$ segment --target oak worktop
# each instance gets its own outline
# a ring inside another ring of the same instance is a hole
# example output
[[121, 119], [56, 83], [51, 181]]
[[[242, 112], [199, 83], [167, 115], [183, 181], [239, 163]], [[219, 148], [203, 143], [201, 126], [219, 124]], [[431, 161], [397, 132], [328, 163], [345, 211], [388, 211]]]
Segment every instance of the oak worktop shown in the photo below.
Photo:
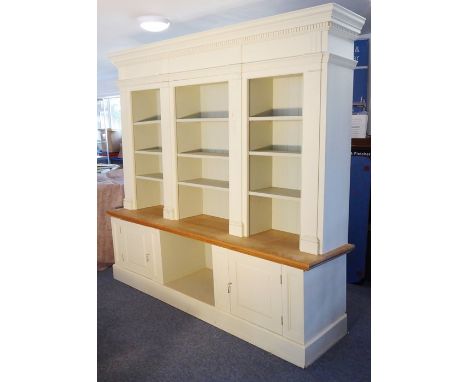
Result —
[[228, 220], [207, 215], [200, 215], [178, 220], [163, 219], [163, 205], [135, 210], [129, 210], [124, 208], [107, 211], [110, 216], [120, 219], [190, 238], [278, 263], [283, 264], [306, 271], [333, 258], [349, 253], [354, 249], [354, 245], [346, 244], [322, 255], [315, 255], [299, 251], [299, 235], [271, 229], [248, 237], [239, 237], [228, 234]]

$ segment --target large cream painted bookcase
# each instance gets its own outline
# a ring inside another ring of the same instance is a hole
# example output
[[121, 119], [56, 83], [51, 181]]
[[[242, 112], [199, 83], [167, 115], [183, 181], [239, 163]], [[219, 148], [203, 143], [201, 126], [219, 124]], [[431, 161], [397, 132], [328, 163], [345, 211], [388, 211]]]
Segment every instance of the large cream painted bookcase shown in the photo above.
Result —
[[353, 70], [353, 41], [359, 34], [365, 19], [336, 4], [319, 6], [164, 41], [112, 54], [111, 59], [118, 69], [122, 116], [125, 187], [124, 208], [111, 211], [115, 260], [113, 270], [115, 278], [301, 367], [309, 365], [347, 333], [346, 297], [346, 255], [354, 247], [347, 243]]

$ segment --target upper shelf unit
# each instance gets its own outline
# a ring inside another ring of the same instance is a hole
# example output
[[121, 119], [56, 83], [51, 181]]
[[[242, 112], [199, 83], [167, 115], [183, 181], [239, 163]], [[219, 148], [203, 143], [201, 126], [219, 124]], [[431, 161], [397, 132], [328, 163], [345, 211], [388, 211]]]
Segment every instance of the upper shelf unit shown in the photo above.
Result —
[[249, 224], [251, 235], [271, 229], [299, 234], [301, 186], [302, 121], [303, 87], [303, 78], [301, 74], [292, 75], [249, 79]]
[[180, 218], [204, 214], [228, 219], [229, 199], [229, 137], [228, 82], [182, 86], [175, 89], [176, 109], [177, 154], [178, 158], [179, 211]]
[[135, 173], [136, 200], [137, 208], [142, 208], [159, 205], [163, 205], [163, 189], [162, 182], [163, 178], [162, 167], [162, 149], [160, 115], [160, 93], [159, 89], [150, 89], [146, 90], [135, 91], [131, 92], [132, 108], [133, 133], [134, 149]]

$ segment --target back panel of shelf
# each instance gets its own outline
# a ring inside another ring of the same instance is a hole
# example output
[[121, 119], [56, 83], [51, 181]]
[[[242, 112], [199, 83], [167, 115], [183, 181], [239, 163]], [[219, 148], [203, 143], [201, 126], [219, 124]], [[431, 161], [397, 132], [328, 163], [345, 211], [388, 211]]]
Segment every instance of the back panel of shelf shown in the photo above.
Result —
[[132, 103], [132, 119], [133, 123], [139, 123], [151, 121], [160, 120], [161, 118], [160, 99], [160, 93], [159, 89], [149, 89], [145, 90], [133, 91], [131, 95]]
[[249, 151], [260, 151], [268, 149], [272, 151], [281, 150], [297, 153], [301, 153], [302, 139], [302, 121], [278, 121], [251, 121], [249, 125]]
[[297, 199], [277, 199], [250, 195], [249, 200], [249, 234], [251, 235], [273, 229], [296, 234], [300, 234], [300, 201]]
[[250, 191], [254, 191], [265, 188], [272, 188], [270, 187], [282, 188], [300, 191], [301, 185], [301, 157], [285, 157], [263, 156], [250, 156], [249, 179]]
[[161, 129], [160, 124], [154, 123], [155, 124], [134, 125], [133, 129], [134, 141], [134, 150], [141, 150], [156, 147], [162, 147], [161, 138]]
[[303, 80], [301, 74], [294, 74], [284, 76], [268, 77], [252, 79], [249, 82], [249, 117], [297, 117], [302, 116]]
[[159, 89], [149, 89], [145, 90], [134, 91], [131, 93], [132, 107], [132, 126], [134, 146], [135, 172], [136, 202], [138, 208], [144, 208], [163, 204], [163, 196], [162, 151], [161, 128], [160, 92]]
[[176, 115], [177, 119], [217, 118], [228, 118], [228, 82], [221, 82], [219, 83], [214, 83], [194, 85], [182, 86], [176, 88]]
[[163, 191], [162, 182], [143, 178], [136, 178], [136, 189], [137, 207], [138, 209], [143, 208], [161, 205], [163, 204]]
[[184, 182], [184, 184], [179, 184], [179, 210], [180, 218], [190, 217], [195, 215], [204, 214], [229, 219], [229, 193], [228, 189], [216, 187], [218, 181], [223, 181], [227, 183], [229, 179], [229, 172], [228, 161], [212, 159], [186, 158], [178, 158], [178, 170], [179, 182]]
[[204, 214], [225, 219], [229, 219], [229, 192], [225, 190], [218, 190], [213, 188], [189, 186], [181, 184], [179, 186], [179, 218], [182, 219], [188, 217]]
[[160, 234], [163, 283], [169, 287], [187, 295], [209, 304], [214, 305], [214, 295], [212, 267], [212, 256], [211, 245], [202, 242], [161, 231]]
[[227, 152], [229, 148], [229, 135], [228, 124], [223, 122], [193, 122], [189, 123], [177, 123], [177, 145], [178, 153], [182, 153], [190, 151], [203, 149], [210, 150], [222, 150]]
[[302, 146], [303, 77], [301, 73], [283, 76], [249, 79], [249, 235], [273, 229], [298, 234], [300, 233], [301, 158]]

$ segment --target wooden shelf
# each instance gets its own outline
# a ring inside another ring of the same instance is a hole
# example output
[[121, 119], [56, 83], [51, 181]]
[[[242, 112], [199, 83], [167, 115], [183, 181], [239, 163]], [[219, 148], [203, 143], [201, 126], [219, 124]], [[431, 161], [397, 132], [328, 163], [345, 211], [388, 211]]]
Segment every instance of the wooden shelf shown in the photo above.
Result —
[[302, 121], [302, 116], [267, 116], [265, 117], [249, 117], [249, 121]]
[[186, 180], [182, 181], [179, 181], [178, 184], [181, 185], [196, 187], [201, 188], [207, 188], [221, 190], [225, 191], [229, 191], [229, 182], [220, 180], [203, 178], [197, 178], [195, 179]]
[[295, 200], [299, 200], [300, 198], [301, 191], [296, 189], [292, 189], [276, 187], [269, 187], [261, 189], [249, 191], [249, 195], [265, 197], [271, 198], [282, 199]]
[[229, 154], [228, 150], [203, 149], [198, 149], [200, 150], [194, 150], [183, 152], [178, 154], [179, 157], [200, 158], [204, 158], [229, 159]]
[[189, 296], [213, 306], [214, 306], [214, 294], [213, 273], [212, 269], [204, 268], [201, 270], [165, 284], [168, 287]]
[[162, 181], [163, 179], [163, 174], [161, 173], [149, 173], [151, 174], [147, 174], [137, 175], [136, 178], [139, 179], [154, 181]]
[[228, 111], [220, 111], [218, 112], [201, 112], [177, 118], [175, 122], [181, 123], [204, 122], [228, 122], [229, 120]]
[[155, 155], [162, 155], [162, 148], [160, 147], [153, 147], [149, 148], [136, 150], [135, 151], [136, 154]]
[[159, 124], [161, 123], [161, 120], [159, 119], [147, 119], [149, 120], [145, 120], [134, 122], [133, 125], [138, 126], [142, 125]]
[[266, 146], [261, 148], [249, 151], [249, 155], [266, 156], [283, 156], [296, 157], [300, 157], [301, 153], [301, 147], [299, 146], [275, 145]]
[[227, 122], [230, 120], [227, 118], [179, 118], [175, 120], [178, 123], [184, 123], [203, 122]]
[[249, 119], [251, 121], [274, 121], [293, 120], [298, 121], [302, 120], [302, 109], [298, 108], [292, 108], [290, 109], [272, 109], [250, 116]]
[[350, 252], [354, 249], [354, 245], [348, 244], [341, 246], [322, 255], [315, 255], [299, 251], [299, 235], [275, 230], [270, 230], [248, 237], [240, 237], [229, 235], [229, 220], [205, 215], [199, 215], [179, 220], [170, 220], [162, 218], [163, 206], [157, 206], [137, 210], [117, 209], [106, 212], [111, 216], [127, 221], [158, 229], [218, 246], [304, 270], [308, 270], [335, 257], [343, 255]]

